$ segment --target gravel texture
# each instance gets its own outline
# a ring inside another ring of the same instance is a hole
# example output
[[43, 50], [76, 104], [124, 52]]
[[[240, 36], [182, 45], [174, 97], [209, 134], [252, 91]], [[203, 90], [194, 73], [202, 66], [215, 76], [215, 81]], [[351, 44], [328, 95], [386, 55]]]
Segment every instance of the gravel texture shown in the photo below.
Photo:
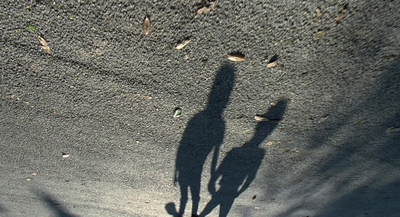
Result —
[[[218, 165], [252, 138], [257, 126], [254, 115], [263, 115], [280, 100], [286, 101], [283, 117], [258, 147], [265, 153], [260, 166], [251, 168], [258, 173], [247, 189], [237, 197], [229, 211], [219, 215], [219, 208], [213, 209], [209, 216], [256, 217], [378, 216], [391, 217], [400, 216], [400, 13], [400, 1], [277, 1], [235, 1], [219, 0], [209, 12], [197, 15], [198, 8], [209, 5], [208, 1], [176, 0], [161, 1], [95, 0], [70, 0], [66, 1], [36, 0], [17, 1], [5, 0], [0, 3], [0, 94], [0, 216], [142, 216], [171, 216], [174, 206], [179, 210], [180, 188], [174, 186], [174, 171], [178, 148], [190, 120], [209, 106], [210, 91], [223, 89], [223, 83], [214, 82], [218, 73], [228, 65], [235, 78], [231, 90], [222, 93], [230, 97], [220, 118], [224, 124], [217, 128], [223, 131], [223, 142], [219, 147]], [[205, 160], [201, 178], [199, 214], [212, 197], [207, 190], [212, 161], [212, 153]], [[245, 56], [244, 62], [230, 62], [226, 55], [239, 53]], [[147, 36], [143, 32], [143, 20], [147, 15], [151, 21], [151, 31]], [[268, 68], [266, 61], [275, 55], [279, 58], [276, 67]], [[38, 34], [48, 43], [51, 54], [46, 53], [39, 42]], [[178, 43], [190, 37], [190, 42], [180, 50], [174, 48]], [[184, 216], [190, 216], [192, 199], [190, 195]], [[176, 107], [182, 108], [182, 117], [172, 118]], [[340, 14], [344, 15], [340, 22], [335, 22]], [[244, 160], [242, 165], [253, 165], [248, 161]], [[198, 129], [214, 129], [203, 126]]]

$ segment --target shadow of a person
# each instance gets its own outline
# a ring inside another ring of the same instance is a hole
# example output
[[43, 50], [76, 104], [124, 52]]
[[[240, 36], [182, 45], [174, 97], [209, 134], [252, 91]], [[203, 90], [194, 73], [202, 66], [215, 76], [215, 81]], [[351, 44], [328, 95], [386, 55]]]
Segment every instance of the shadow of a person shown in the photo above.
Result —
[[[265, 154], [265, 150], [258, 147], [274, 129], [279, 121], [281, 119], [286, 108], [286, 100], [280, 100], [277, 105], [269, 109], [268, 113], [264, 115], [269, 118], [269, 121], [259, 122], [256, 127], [255, 133], [252, 139], [241, 147], [235, 148], [228, 152], [216, 171], [211, 177], [208, 187], [209, 192], [212, 194], [212, 198], [199, 216], [206, 216], [216, 207], [220, 205], [219, 217], [223, 217], [227, 216], [235, 199], [246, 190], [255, 178]], [[218, 179], [220, 179], [219, 183], [220, 189], [216, 191], [215, 186]]]
[[235, 79], [234, 68], [230, 65], [223, 65], [219, 70], [214, 81], [207, 106], [203, 111], [195, 115], [188, 123], [181, 140], [177, 153], [174, 178], [174, 184], [179, 183], [181, 194], [180, 205], [178, 213], [172, 209], [173, 203], [167, 204], [166, 208], [168, 213], [175, 216], [183, 216], [188, 198], [188, 189], [189, 187], [192, 199], [192, 216], [197, 216], [198, 207], [200, 198], [200, 187], [203, 165], [208, 155], [213, 151], [213, 155], [211, 169], [213, 174], [215, 169], [220, 146], [223, 141], [225, 129], [225, 123], [222, 117], [223, 111], [228, 103], [230, 94], [233, 88]]

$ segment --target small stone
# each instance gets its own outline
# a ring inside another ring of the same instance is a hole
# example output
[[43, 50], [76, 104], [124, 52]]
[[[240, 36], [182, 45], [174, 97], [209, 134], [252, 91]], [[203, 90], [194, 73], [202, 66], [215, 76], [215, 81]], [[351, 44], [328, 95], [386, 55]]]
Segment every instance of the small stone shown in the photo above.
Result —
[[265, 144], [269, 146], [274, 144], [274, 141], [270, 141]]

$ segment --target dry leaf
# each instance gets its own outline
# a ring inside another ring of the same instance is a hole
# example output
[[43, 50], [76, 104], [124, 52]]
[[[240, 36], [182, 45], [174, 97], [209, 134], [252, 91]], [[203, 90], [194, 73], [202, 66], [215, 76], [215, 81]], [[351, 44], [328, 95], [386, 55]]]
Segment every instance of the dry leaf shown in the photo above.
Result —
[[344, 17], [345, 11], [346, 11], [348, 7], [348, 3], [344, 4], [346, 5], [343, 5], [342, 9], [340, 11], [336, 20], [336, 24], [339, 24]]
[[40, 36], [38, 36], [38, 39], [41, 45], [42, 45], [41, 48], [46, 52], [49, 54], [51, 54], [50, 46], [49, 48], [47, 41], [46, 43], [45, 39]]
[[187, 39], [181, 42], [176, 45], [176, 49], [178, 49], [178, 50], [183, 48], [184, 47], [191, 41], [191, 39]]
[[245, 56], [240, 54], [228, 54], [227, 56], [229, 60], [234, 61], [243, 61], [245, 60]]
[[197, 12], [197, 14], [208, 13], [211, 9], [207, 7], [204, 7], [200, 8]]
[[387, 129], [386, 132], [388, 134], [390, 134], [392, 132], [396, 132], [400, 131], [400, 127], [391, 127]]
[[147, 34], [145, 35], [149, 34], [149, 33], [151, 29], [151, 23], [150, 19], [146, 16], [143, 22], [143, 30], [144, 34]]
[[318, 40], [322, 38], [326, 33], [326, 31], [318, 31], [316, 34], [315, 40]]
[[210, 3], [209, 8], [212, 9], [214, 9], [215, 5], [215, 1], [211, 2]]
[[215, 2], [210, 2], [210, 5], [207, 7], [205, 6], [199, 9], [198, 8], [197, 14], [207, 13], [212, 10], [215, 6]]
[[391, 131], [392, 132], [399, 132], [400, 130], [400, 128], [396, 127], [398, 128], [394, 127], [393, 127]]
[[278, 60], [275, 61], [267, 64], [267, 68], [272, 68], [276, 66], [278, 62]]
[[344, 17], [344, 13], [340, 12], [342, 13], [339, 13], [337, 19], [336, 20], [336, 24], [339, 24], [340, 22]]
[[326, 116], [321, 118], [320, 119], [318, 122], [318, 124], [322, 123], [326, 121], [328, 119], [329, 115]]
[[265, 61], [268, 62], [267, 67], [268, 68], [272, 68], [276, 66], [278, 62], [278, 55], [274, 54], [276, 55], [274, 55], [268, 60]]
[[315, 12], [316, 16], [318, 17], [322, 16], [323, 13], [322, 12], [318, 7]]
[[259, 115], [255, 115], [254, 118], [256, 121], [265, 122], [263, 121], [268, 121], [270, 120], [266, 117]]
[[313, 22], [323, 15], [322, 11], [318, 8], [315, 10], [315, 14], [314, 17], [311, 21]]
[[45, 40], [45, 39], [40, 36], [38, 36], [38, 39], [41, 45], [44, 46], [48, 46], [48, 44]]

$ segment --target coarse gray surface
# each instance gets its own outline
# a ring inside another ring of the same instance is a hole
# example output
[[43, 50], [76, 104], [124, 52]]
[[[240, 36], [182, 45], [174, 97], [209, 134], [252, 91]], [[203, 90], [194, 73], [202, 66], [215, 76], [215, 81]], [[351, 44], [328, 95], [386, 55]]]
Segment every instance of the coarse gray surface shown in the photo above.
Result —
[[[223, 161], [228, 152], [252, 139], [257, 124], [254, 120], [254, 114], [264, 114], [280, 99], [288, 100], [281, 122], [260, 146], [265, 152], [264, 158], [250, 187], [236, 198], [228, 216], [280, 217], [323, 216], [400, 216], [400, 35], [400, 1], [262, 1], [217, 1], [213, 10], [200, 16], [195, 13], [201, 1], [170, 0], [166, 1], [92, 0], [77, 0], [61, 1], [43, 0], [9, 1], [0, 2], [0, 61], [0, 216], [170, 216], [166, 210], [172, 202], [179, 208], [180, 191], [173, 183], [176, 154], [188, 122], [206, 107], [215, 76], [223, 66], [232, 65], [235, 75], [235, 83], [222, 117], [225, 122], [224, 139], [219, 151], [219, 162]], [[207, 191], [212, 159], [211, 154], [205, 161], [201, 185], [199, 213], [212, 197]], [[228, 63], [226, 54], [239, 52], [247, 56], [244, 62]], [[153, 25], [149, 36], [142, 33], [142, 21], [147, 14]], [[37, 38], [38, 33], [48, 42], [52, 54], [43, 51]], [[278, 66], [268, 69], [266, 59], [278, 54]], [[177, 42], [190, 37], [190, 43], [180, 51], [174, 48]], [[175, 107], [182, 107], [182, 117], [172, 118]], [[327, 31], [321, 39], [315, 40], [318, 31]], [[337, 24], [338, 13], [344, 13], [344, 18]], [[190, 198], [184, 215], [190, 214]], [[219, 216], [217, 207], [209, 216]], [[33, 25], [39, 32], [25, 29]], [[315, 12], [319, 7], [323, 15], [318, 16]]]

